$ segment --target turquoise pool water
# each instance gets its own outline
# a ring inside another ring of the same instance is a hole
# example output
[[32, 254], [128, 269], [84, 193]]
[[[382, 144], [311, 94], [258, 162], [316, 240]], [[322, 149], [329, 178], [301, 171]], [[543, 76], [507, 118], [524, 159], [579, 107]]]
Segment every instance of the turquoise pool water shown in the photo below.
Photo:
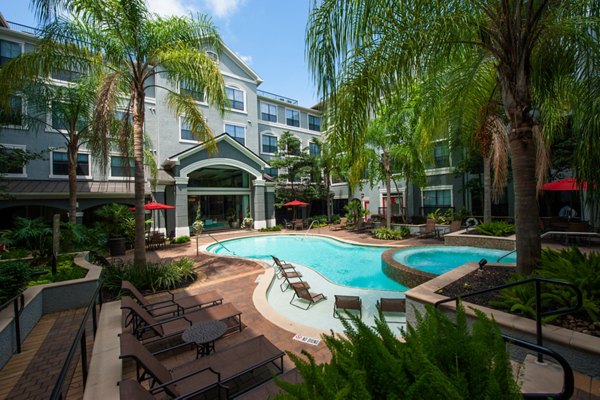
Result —
[[406, 287], [388, 278], [382, 271], [381, 254], [389, 248], [347, 244], [336, 240], [321, 237], [293, 235], [278, 235], [274, 236], [258, 236], [222, 241], [223, 244], [230, 252], [219, 244], [209, 246], [207, 251], [230, 256], [232, 251], [237, 256], [260, 259], [272, 263], [271, 254], [288, 262], [298, 263], [312, 268], [329, 280], [337, 284], [342, 285], [361, 288], [406, 291]]
[[[504, 256], [509, 251], [465, 246], [422, 246], [398, 250], [392, 256], [394, 260], [406, 266], [439, 275], [449, 271], [468, 262], [479, 262], [483, 257], [490, 262], [495, 262], [500, 257]], [[516, 262], [516, 253], [513, 253], [502, 259], [502, 263], [512, 263]]]

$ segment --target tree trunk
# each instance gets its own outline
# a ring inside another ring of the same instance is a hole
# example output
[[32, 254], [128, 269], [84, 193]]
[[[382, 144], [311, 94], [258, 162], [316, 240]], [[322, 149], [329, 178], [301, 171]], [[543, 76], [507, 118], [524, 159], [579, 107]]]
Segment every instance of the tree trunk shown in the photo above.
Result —
[[68, 144], [67, 148], [68, 150], [68, 173], [69, 201], [69, 223], [74, 224], [76, 223], [77, 204], [77, 167], [78, 149], [78, 145], [77, 141], [71, 140]]
[[488, 223], [492, 221], [492, 214], [491, 207], [492, 209], [491, 182], [491, 161], [490, 157], [483, 157], [484, 166], [483, 164], [484, 180], [484, 207], [483, 218], [484, 222]]
[[333, 222], [332, 221], [332, 200], [330, 192], [331, 188], [331, 182], [329, 170], [325, 171], [326, 193], [326, 200], [327, 218], [329, 223]]
[[143, 143], [144, 141], [144, 135], [143, 135], [145, 95], [143, 88], [135, 88], [133, 94], [134, 98], [132, 104], [133, 126], [134, 162], [134, 185], [135, 195], [134, 199], [135, 209], [135, 229], [134, 262], [135, 265], [146, 265], [145, 239], [145, 221], [144, 208], [145, 192], [144, 190], [145, 180]]
[[383, 154], [383, 159], [386, 182], [386, 226], [389, 230], [391, 227], [391, 164], [389, 155], [386, 151]]

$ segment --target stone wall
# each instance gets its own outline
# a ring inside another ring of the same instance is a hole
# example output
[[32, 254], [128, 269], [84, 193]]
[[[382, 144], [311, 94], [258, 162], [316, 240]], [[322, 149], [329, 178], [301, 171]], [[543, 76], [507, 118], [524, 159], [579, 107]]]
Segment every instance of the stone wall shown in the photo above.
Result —
[[386, 276], [395, 281], [400, 283], [405, 286], [412, 288], [420, 285], [437, 276], [437, 275], [411, 268], [400, 263], [393, 259], [393, 254], [399, 249], [396, 248], [385, 251], [382, 255], [382, 269]]
[[510, 251], [515, 249], [515, 234], [508, 237], [496, 237], [481, 235], [466, 234], [464, 230], [455, 232], [446, 234], [444, 238], [445, 245], [460, 246], [470, 246], [484, 248], [490, 248]]

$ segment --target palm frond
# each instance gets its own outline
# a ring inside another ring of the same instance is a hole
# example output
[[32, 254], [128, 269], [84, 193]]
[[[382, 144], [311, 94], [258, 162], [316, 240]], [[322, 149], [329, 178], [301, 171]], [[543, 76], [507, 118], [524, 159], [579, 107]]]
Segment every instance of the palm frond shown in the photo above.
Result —
[[214, 140], [214, 136], [203, 115], [199, 109], [195, 100], [189, 95], [185, 95], [169, 92], [167, 95], [167, 103], [170, 108], [174, 110], [175, 114], [181, 117], [184, 122], [189, 125], [191, 131], [198, 141], [204, 143], [209, 153], [213, 153], [217, 151], [216, 143]]

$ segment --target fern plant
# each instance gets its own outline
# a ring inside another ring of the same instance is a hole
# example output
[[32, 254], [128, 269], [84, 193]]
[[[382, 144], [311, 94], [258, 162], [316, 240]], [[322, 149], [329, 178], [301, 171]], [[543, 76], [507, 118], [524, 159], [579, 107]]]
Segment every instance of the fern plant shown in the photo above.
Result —
[[[581, 290], [583, 298], [583, 306], [581, 311], [592, 321], [598, 323], [600, 315], [600, 254], [595, 252], [584, 254], [578, 248], [574, 248], [558, 251], [547, 249], [543, 249], [539, 267], [536, 270], [536, 276], [569, 282], [575, 285]], [[533, 284], [503, 289], [497, 301], [492, 302], [493, 305], [533, 318], [535, 317], [535, 292]], [[551, 284], [543, 284], [542, 301], [542, 309], [570, 307], [576, 303], [576, 293], [567, 287]], [[549, 322], [558, 317], [546, 317], [543, 322]], [[513, 279], [518, 280], [526, 278], [525, 276], [517, 276]]]
[[475, 230], [484, 235], [493, 236], [504, 236], [512, 234], [515, 232], [515, 228], [514, 224], [510, 224], [506, 222], [502, 221], [494, 221], [492, 222], [482, 223], [476, 226]]
[[324, 335], [323, 339], [333, 356], [329, 363], [318, 364], [308, 352], [303, 351], [301, 356], [288, 352], [303, 378], [303, 382], [298, 384], [281, 381], [276, 382], [285, 390], [274, 398], [279, 399], [489, 399], [494, 398], [513, 399], [522, 398], [513, 377], [507, 351], [496, 324], [480, 312], [470, 331], [464, 309], [458, 307], [456, 321], [450, 320], [440, 312], [428, 306], [426, 314], [417, 316], [417, 327], [407, 329], [404, 343], [398, 340], [381, 315], [375, 321], [375, 327], [369, 327], [359, 319], [351, 316], [351, 320], [343, 320], [345, 335]]

